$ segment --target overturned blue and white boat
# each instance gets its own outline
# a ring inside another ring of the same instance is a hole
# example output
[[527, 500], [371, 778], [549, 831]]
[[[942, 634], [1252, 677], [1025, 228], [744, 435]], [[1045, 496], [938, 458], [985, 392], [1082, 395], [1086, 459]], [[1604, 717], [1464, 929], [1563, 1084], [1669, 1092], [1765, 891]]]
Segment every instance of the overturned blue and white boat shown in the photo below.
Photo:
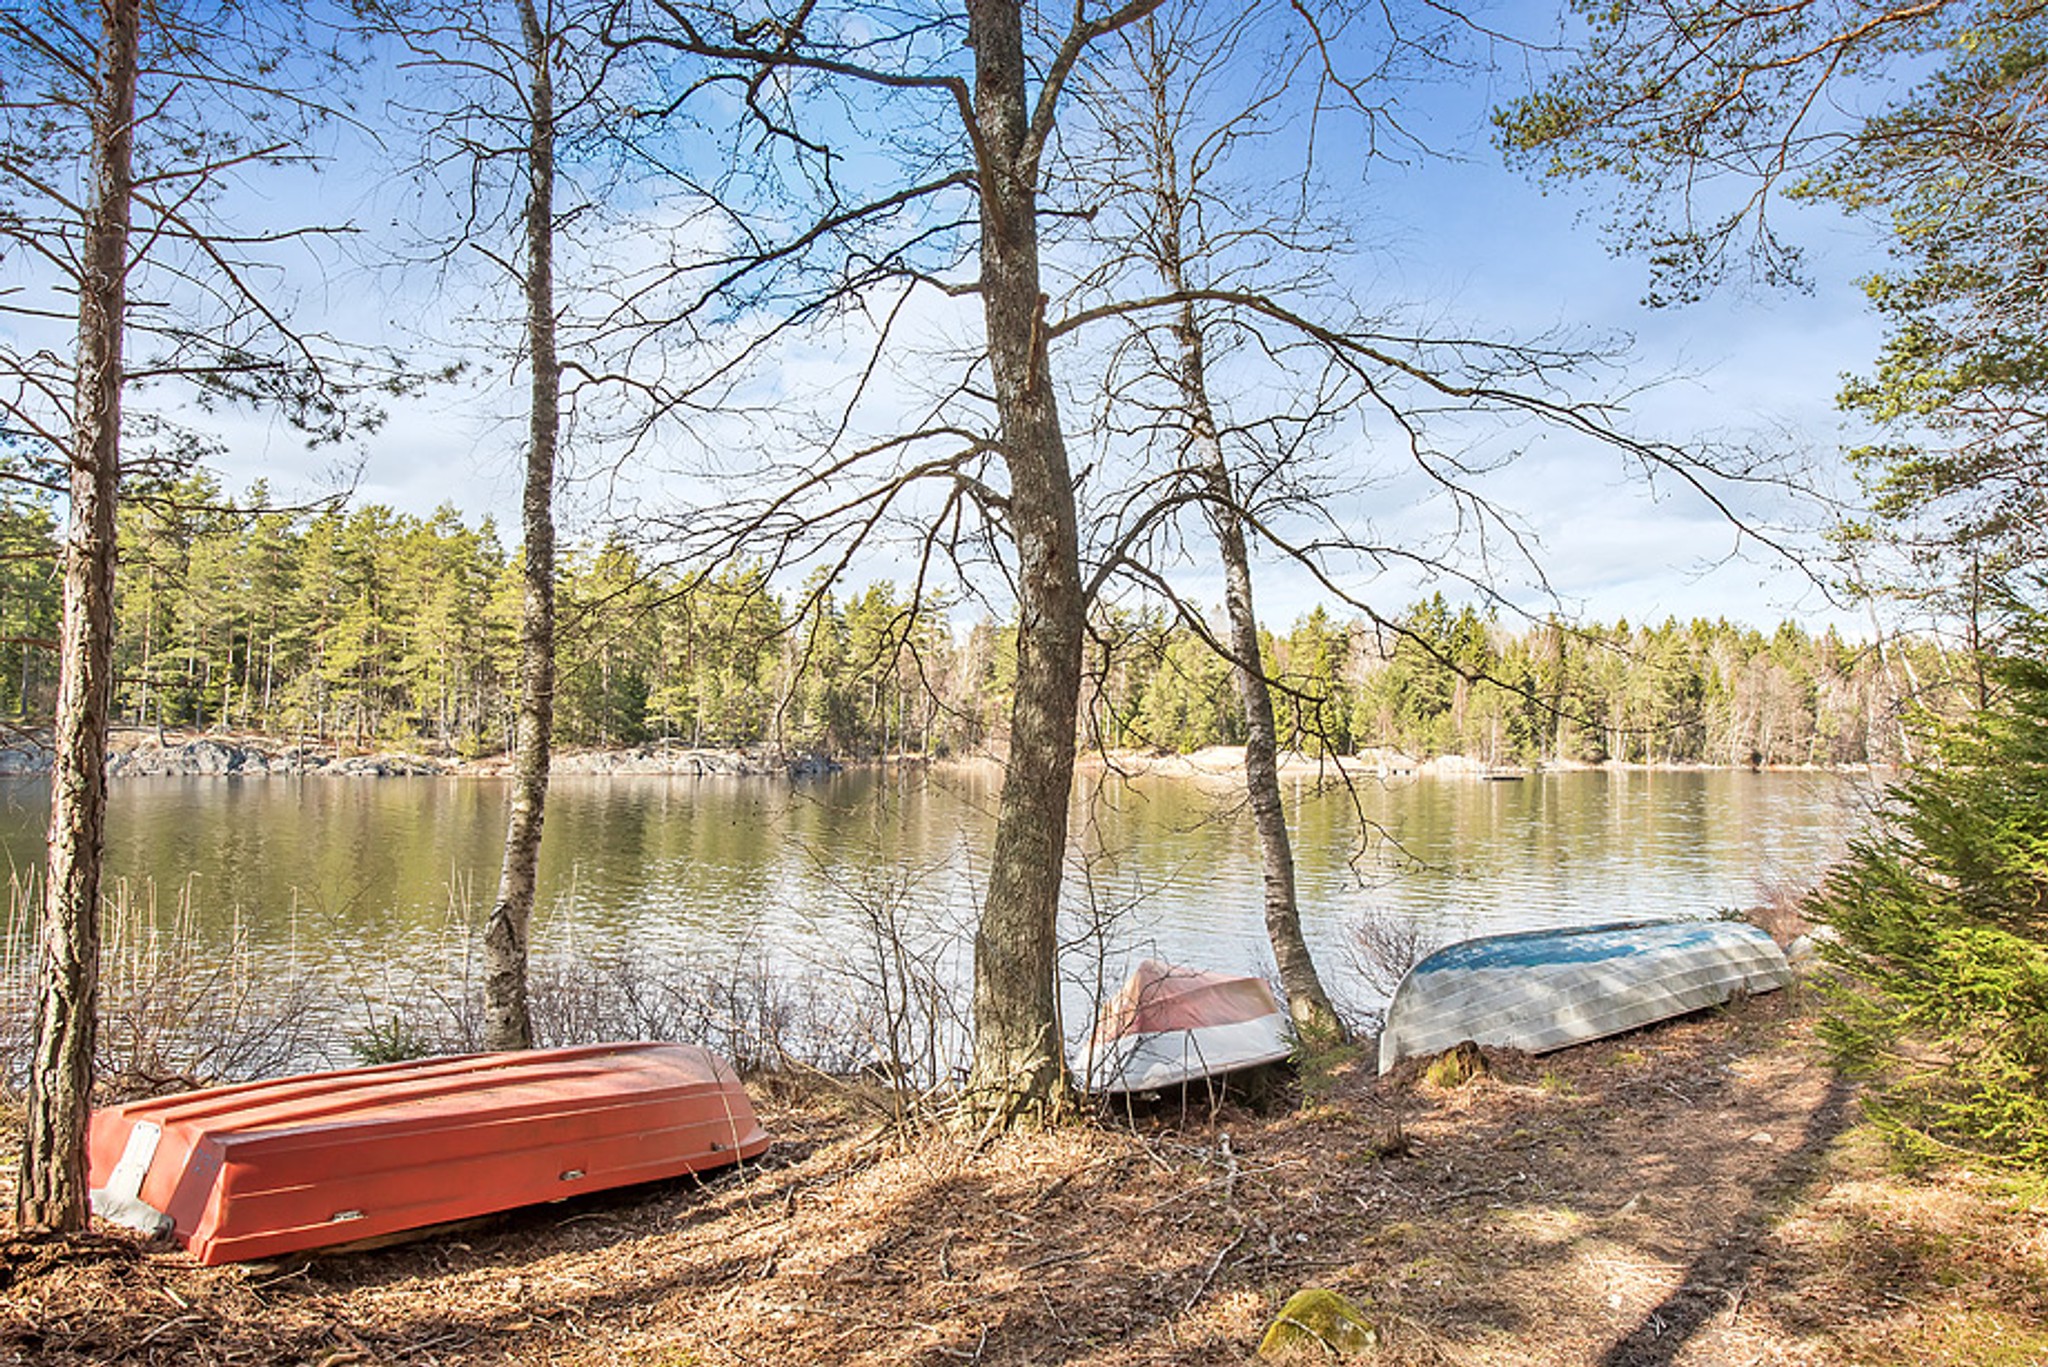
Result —
[[1733, 921], [1619, 923], [1488, 936], [1449, 945], [1418, 962], [1402, 980], [1389, 1006], [1378, 1050], [1382, 1074], [1404, 1059], [1438, 1053], [1465, 1040], [1537, 1053], [1601, 1038], [1724, 1003], [1738, 993], [1763, 993], [1786, 986], [1793, 976], [1783, 953], [1767, 933]]

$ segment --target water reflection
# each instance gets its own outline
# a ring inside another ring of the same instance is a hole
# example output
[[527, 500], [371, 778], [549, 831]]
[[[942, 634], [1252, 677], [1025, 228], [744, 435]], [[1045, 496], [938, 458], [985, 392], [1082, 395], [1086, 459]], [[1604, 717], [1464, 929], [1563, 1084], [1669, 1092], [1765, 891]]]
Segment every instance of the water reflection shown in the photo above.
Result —
[[[1288, 794], [1307, 932], [1334, 967], [1348, 927], [1365, 914], [1404, 917], [1458, 931], [1700, 914], [1751, 902], [1771, 883], [1809, 881], [1853, 828], [1864, 784], [1835, 775], [1625, 771], [1547, 774], [1512, 783], [1434, 780], [1344, 788], [1291, 779]], [[561, 778], [552, 789], [543, 854], [536, 949], [656, 957], [714, 950], [744, 940], [773, 946], [840, 934], [852, 914], [848, 889], [873, 872], [912, 869], [922, 914], [934, 924], [968, 924], [977, 898], [996, 794], [993, 776], [972, 771], [929, 775], [853, 773], [793, 784], [768, 779]], [[226, 943], [236, 927], [254, 943], [329, 955], [358, 980], [380, 960], [449, 933], [451, 918], [479, 922], [496, 887], [508, 786], [490, 779], [129, 780], [114, 785], [108, 824], [108, 876], [167, 889], [193, 881], [199, 933]], [[1078, 925], [1090, 907], [1117, 914], [1109, 939], [1119, 954], [1150, 952], [1221, 968], [1265, 970], [1256, 842], [1247, 813], [1226, 784], [1089, 780], [1077, 800], [1070, 918]], [[39, 863], [47, 789], [17, 780], [0, 786], [0, 845], [18, 868]]]

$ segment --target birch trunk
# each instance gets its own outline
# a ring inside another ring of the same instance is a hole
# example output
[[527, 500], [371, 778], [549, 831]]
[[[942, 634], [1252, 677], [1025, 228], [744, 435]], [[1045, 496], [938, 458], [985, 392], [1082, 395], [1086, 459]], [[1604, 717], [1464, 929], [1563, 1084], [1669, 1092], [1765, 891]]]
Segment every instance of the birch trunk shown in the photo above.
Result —
[[1010, 480], [1009, 517], [1018, 552], [1019, 634], [1009, 757], [1000, 797], [984, 907], [976, 934], [974, 974], [975, 1041], [966, 1101], [970, 1113], [989, 1126], [1032, 1126], [1052, 1120], [1066, 1103], [1067, 1085], [1055, 990], [1057, 923], [1074, 759], [1083, 615], [1073, 483], [1049, 375], [1036, 220], [1037, 155], [1029, 137], [1021, 9], [1005, 0], [968, 0], [969, 42], [976, 54], [972, 101], [980, 154], [981, 287], [1003, 454]]
[[[1270, 691], [1262, 663], [1249, 560], [1242, 519], [1206, 387], [1203, 339], [1193, 306], [1183, 304], [1175, 328], [1179, 376], [1194, 457], [1209, 494], [1204, 504], [1225, 568], [1225, 599], [1233, 673], [1246, 725], [1245, 775], [1247, 795], [1261, 847], [1264, 919], [1296, 1034], [1309, 1043], [1341, 1042], [1345, 1031], [1320, 978], [1302, 931], [1290, 838], [1281, 796], [1277, 765], [1277, 729]], [[1169, 287], [1176, 292], [1185, 287], [1177, 264], [1169, 274]]]
[[70, 512], [66, 538], [48, 859], [33, 1040], [16, 1216], [20, 1228], [73, 1232], [87, 1225], [86, 1127], [89, 1116], [98, 995], [101, 866], [106, 791], [105, 764], [111, 694], [114, 582], [127, 269], [131, 215], [133, 131], [139, 58], [140, 0], [105, 0], [94, 92], [92, 194], [81, 266]]
[[531, 377], [529, 442], [523, 502], [523, 606], [521, 640], [521, 696], [515, 736], [515, 776], [499, 892], [484, 933], [484, 1028], [487, 1048], [524, 1049], [534, 1044], [528, 993], [528, 941], [549, 779], [555, 674], [554, 627], [555, 534], [552, 513], [552, 490], [559, 432], [560, 383], [552, 277], [554, 146], [555, 136], [550, 41], [531, 0], [520, 0], [518, 7], [529, 66], [529, 194], [525, 217], [527, 332]]
[[[1261, 847], [1264, 920], [1297, 1035], [1312, 1043], [1341, 1041], [1344, 1029], [1320, 978], [1302, 932], [1291, 843], [1279, 786], [1277, 732], [1271, 692], [1263, 667], [1244, 521], [1207, 387], [1205, 341], [1200, 319], [1192, 302], [1182, 302], [1174, 318], [1174, 378], [1186, 424], [1188, 452], [1204, 493], [1203, 504], [1224, 566], [1228, 648], [1246, 731], [1245, 775], [1247, 796]], [[1168, 293], [1185, 296], [1189, 287], [1183, 224], [1190, 223], [1196, 171], [1184, 170], [1169, 89], [1170, 65], [1164, 49], [1154, 46], [1155, 60], [1144, 70], [1149, 100], [1150, 175], [1159, 231], [1152, 244], [1153, 262]]]

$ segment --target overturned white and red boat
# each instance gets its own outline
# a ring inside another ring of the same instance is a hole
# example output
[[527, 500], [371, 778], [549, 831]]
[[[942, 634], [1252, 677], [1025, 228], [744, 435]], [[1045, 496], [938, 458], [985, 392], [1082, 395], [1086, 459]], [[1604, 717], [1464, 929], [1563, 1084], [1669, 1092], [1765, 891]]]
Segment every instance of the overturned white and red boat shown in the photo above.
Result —
[[1087, 1089], [1104, 1093], [1129, 1093], [1169, 1088], [1282, 1060], [1292, 1052], [1289, 1022], [1268, 984], [1260, 978], [1189, 969], [1149, 959], [1142, 961], [1122, 987], [1105, 1005], [1074, 1069]]

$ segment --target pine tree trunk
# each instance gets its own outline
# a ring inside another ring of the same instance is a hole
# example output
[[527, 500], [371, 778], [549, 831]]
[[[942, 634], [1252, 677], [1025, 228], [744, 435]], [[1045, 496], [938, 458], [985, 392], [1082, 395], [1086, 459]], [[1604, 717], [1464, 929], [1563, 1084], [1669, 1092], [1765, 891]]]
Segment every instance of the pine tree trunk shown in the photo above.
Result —
[[1032, 1126], [1053, 1119], [1066, 1103], [1067, 1085], [1055, 990], [1058, 911], [1074, 760], [1083, 617], [1073, 485], [1048, 368], [1036, 225], [1037, 160], [1028, 142], [1021, 10], [1005, 0], [968, 0], [969, 42], [975, 53], [973, 104], [980, 148], [981, 288], [1004, 460], [1010, 477], [1009, 517], [1018, 552], [1019, 629], [1009, 757], [1000, 795], [986, 897], [975, 941], [974, 988], [975, 1040], [966, 1100], [970, 1115], [991, 1126]]
[[66, 1231], [84, 1229], [87, 1219], [86, 1139], [98, 1001], [100, 879], [106, 790], [105, 765], [112, 678], [113, 600], [125, 312], [140, 16], [139, 0], [105, 0], [93, 116], [92, 202], [82, 257], [70, 510], [65, 553], [60, 665], [45, 895], [35, 1021], [16, 1216], [20, 1228]]
[[552, 490], [559, 425], [559, 366], [556, 355], [552, 273], [554, 118], [549, 45], [532, 0], [520, 0], [519, 11], [529, 61], [530, 139], [527, 155], [530, 186], [525, 222], [527, 327], [532, 376], [529, 445], [523, 504], [524, 562], [520, 704], [515, 741], [515, 777], [499, 893], [484, 932], [484, 1029], [486, 1046], [495, 1049], [531, 1048], [533, 1035], [528, 999], [528, 930], [534, 903], [550, 764], [555, 676], [554, 643], [554, 538]]

